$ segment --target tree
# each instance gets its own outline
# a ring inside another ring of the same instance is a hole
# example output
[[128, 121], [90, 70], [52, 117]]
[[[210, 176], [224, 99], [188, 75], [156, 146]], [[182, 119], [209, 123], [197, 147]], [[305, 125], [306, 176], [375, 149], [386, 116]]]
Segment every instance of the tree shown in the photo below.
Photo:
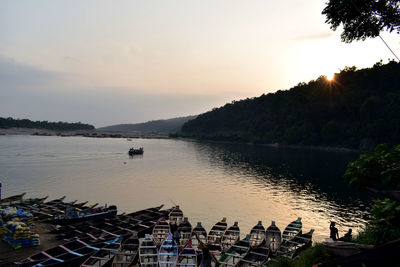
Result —
[[374, 38], [379, 36], [380, 32], [384, 30], [391, 32], [395, 32], [400, 33], [400, 0], [330, 0], [322, 12], [323, 15], [326, 15], [326, 23], [331, 24], [331, 29], [336, 30], [342, 23], [343, 27], [343, 31], [341, 35], [342, 41], [349, 43], [355, 40], [364, 40], [367, 38]]

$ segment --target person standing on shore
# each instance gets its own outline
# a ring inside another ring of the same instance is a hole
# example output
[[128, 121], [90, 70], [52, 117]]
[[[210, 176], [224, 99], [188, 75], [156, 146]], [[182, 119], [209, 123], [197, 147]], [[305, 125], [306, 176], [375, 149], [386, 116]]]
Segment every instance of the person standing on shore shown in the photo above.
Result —
[[335, 222], [331, 222], [330, 227], [330, 238], [334, 240], [335, 241], [339, 238], [338, 231], [338, 230], [335, 226]]

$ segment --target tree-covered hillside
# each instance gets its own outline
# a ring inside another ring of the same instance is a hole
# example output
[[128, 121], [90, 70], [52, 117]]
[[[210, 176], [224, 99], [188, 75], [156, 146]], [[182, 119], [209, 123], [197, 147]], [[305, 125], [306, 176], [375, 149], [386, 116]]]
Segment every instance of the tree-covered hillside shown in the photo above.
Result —
[[8, 118], [4, 118], [0, 117], [0, 128], [30, 128], [43, 129], [61, 131], [84, 130], [90, 130], [94, 129], [94, 126], [87, 124], [83, 124], [79, 122], [77, 123], [58, 122], [38, 121], [32, 121], [28, 119], [14, 119], [10, 117]]
[[400, 64], [393, 61], [385, 65], [378, 63], [371, 68], [358, 70], [354, 67], [347, 67], [335, 76], [334, 81], [328, 81], [324, 75], [307, 83], [301, 83], [289, 90], [272, 93], [258, 97], [233, 102], [203, 114], [183, 125], [180, 135], [188, 137], [217, 140], [264, 143], [283, 143], [299, 145], [334, 146], [353, 148], [359, 148], [360, 144], [367, 144], [371, 145], [379, 143], [395, 144], [400, 143]]

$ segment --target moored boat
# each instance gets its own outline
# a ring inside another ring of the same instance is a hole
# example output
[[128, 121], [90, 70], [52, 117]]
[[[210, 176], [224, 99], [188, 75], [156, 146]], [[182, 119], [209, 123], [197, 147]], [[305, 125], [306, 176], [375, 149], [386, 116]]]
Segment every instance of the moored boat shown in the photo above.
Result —
[[222, 267], [233, 266], [237, 265], [240, 261], [248, 252], [250, 248], [250, 234], [249, 234], [243, 239], [238, 241], [222, 255], [219, 261], [220, 265], [218, 266]]
[[149, 234], [147, 234], [144, 238], [140, 240], [139, 249], [139, 260], [140, 266], [145, 267], [157, 267], [158, 265], [158, 250], [156, 245]]
[[86, 221], [92, 221], [107, 218], [115, 217], [117, 214], [117, 208], [114, 204], [107, 208], [102, 207], [102, 208], [91, 209], [87, 210], [79, 211], [74, 208], [69, 207], [65, 212], [65, 213], [54, 217], [53, 219], [49, 221], [51, 223], [61, 225], [71, 224]]
[[111, 243], [102, 248], [96, 252], [87, 259], [81, 264], [81, 267], [85, 267], [104, 266], [109, 266], [113, 260], [117, 252], [120, 249], [122, 240], [123, 239], [119, 238], [114, 240], [115, 241]]
[[169, 234], [167, 238], [164, 241], [160, 248], [158, 256], [159, 266], [162, 267], [172, 267], [176, 266], [177, 261], [178, 257], [178, 247], [172, 238], [172, 234]]
[[262, 226], [262, 221], [258, 221], [257, 225], [256, 225], [251, 229], [250, 234], [250, 240], [249, 240], [251, 248], [252, 247], [256, 247], [258, 246], [265, 241], [266, 235], [265, 229], [263, 225]]
[[192, 227], [187, 217], [184, 217], [183, 222], [178, 226], [178, 230], [180, 235], [179, 249], [185, 248], [189, 241], [191, 241], [192, 235]]
[[269, 244], [269, 247], [272, 253], [275, 253], [278, 249], [281, 244], [281, 233], [280, 229], [276, 226], [275, 221], [272, 221], [271, 225], [267, 228], [266, 233], [266, 243]]
[[324, 247], [329, 256], [336, 257], [347, 257], [373, 248], [373, 246], [369, 245], [340, 241], [333, 241], [333, 240], [329, 238], [325, 241], [321, 243]]
[[211, 253], [215, 255], [216, 254], [220, 254], [222, 249], [221, 246], [221, 239], [227, 227], [226, 218], [224, 217], [221, 221], [216, 223], [211, 229], [207, 237], [207, 241], [208, 247]]
[[128, 152], [128, 153], [130, 156], [137, 155], [141, 155], [145, 152], [144, 151], [143, 147], [141, 147], [138, 149], [130, 148]]
[[238, 222], [234, 222], [234, 225], [230, 226], [224, 233], [221, 239], [221, 245], [222, 251], [226, 251], [227, 250], [235, 243], [240, 239], [240, 229], [238, 225]]
[[263, 244], [259, 246], [254, 248], [250, 248], [250, 249], [246, 255], [241, 259], [237, 265], [239, 267], [244, 267], [251, 266], [253, 267], [260, 266], [266, 262], [267, 262], [269, 255], [270, 251], [268, 247], [265, 242]]
[[197, 255], [195, 250], [192, 246], [192, 241], [188, 241], [188, 242], [184, 248], [179, 254], [177, 264], [177, 266], [181, 266], [181, 267], [185, 266], [192, 267], [196, 267], [197, 265]]
[[309, 232], [305, 233], [299, 233], [291, 239], [283, 241], [281, 244], [277, 253], [278, 255], [282, 255], [289, 258], [293, 258], [298, 255], [301, 251], [310, 246], [311, 246], [312, 242], [312, 237], [314, 230], [315, 229], [311, 229]]
[[176, 205], [169, 215], [169, 220], [171, 225], [175, 225], [178, 226], [182, 223], [184, 215], [183, 214], [182, 210], [181, 210], [179, 205]]
[[289, 240], [293, 238], [300, 233], [301, 233], [302, 229], [302, 225], [301, 218], [300, 216], [297, 220], [291, 222], [284, 230], [282, 234], [282, 242], [288, 241]]
[[0, 199], [0, 203], [13, 202], [13, 201], [22, 200], [26, 193], [22, 193], [22, 194], [15, 195]]
[[154, 227], [152, 236], [154, 241], [157, 246], [161, 246], [161, 245], [168, 236], [168, 235], [170, 232], [170, 227], [169, 223], [164, 219], [166, 218], [161, 218]]
[[138, 253], [139, 243], [138, 237], [136, 232], [134, 232], [129, 238], [124, 241], [119, 249], [115, 254], [112, 264], [112, 267], [126, 267], [133, 266], [137, 258]]

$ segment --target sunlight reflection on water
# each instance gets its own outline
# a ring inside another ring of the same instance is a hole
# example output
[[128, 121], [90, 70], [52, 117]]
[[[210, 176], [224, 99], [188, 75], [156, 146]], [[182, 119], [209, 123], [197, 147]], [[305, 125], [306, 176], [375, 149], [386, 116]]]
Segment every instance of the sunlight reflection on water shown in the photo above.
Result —
[[[168, 207], [175, 203], [179, 204], [193, 225], [198, 221], [202, 221], [204, 226], [208, 230], [223, 217], [227, 217], [229, 225], [238, 220], [243, 235], [247, 232], [261, 219], [267, 228], [273, 219], [282, 230], [287, 224], [298, 217], [302, 217], [304, 230], [315, 229], [314, 240], [320, 240], [328, 235], [329, 222], [333, 220], [337, 222], [340, 233], [344, 233], [351, 226], [356, 232], [363, 224], [368, 213], [368, 197], [353, 190], [348, 189], [342, 177], [347, 161], [356, 159], [357, 155], [342, 153], [280, 149], [257, 146], [202, 143], [174, 140], [159, 140], [139, 139], [129, 142], [124, 139], [96, 139], [76, 137], [0, 136], [0, 178], [3, 185], [3, 196], [26, 192], [31, 196], [40, 196], [49, 195], [50, 199], [65, 195], [71, 200], [116, 204], [121, 212], [129, 212], [163, 203]], [[145, 148], [145, 155], [137, 157], [129, 158], [126, 152], [132, 146]]]

